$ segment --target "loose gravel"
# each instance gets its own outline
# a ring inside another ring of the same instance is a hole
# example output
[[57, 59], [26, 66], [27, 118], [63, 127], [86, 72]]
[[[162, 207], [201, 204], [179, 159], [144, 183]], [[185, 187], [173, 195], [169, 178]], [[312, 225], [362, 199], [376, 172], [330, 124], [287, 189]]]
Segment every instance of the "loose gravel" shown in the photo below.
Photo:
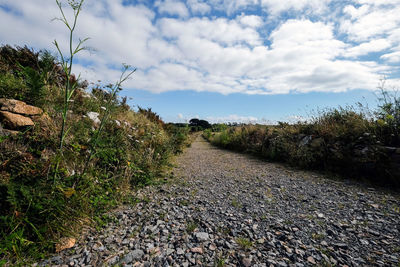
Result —
[[259, 266], [400, 266], [400, 195], [395, 193], [352, 182], [329, 179], [320, 174], [289, 169], [282, 165], [266, 162], [249, 156], [215, 148], [199, 137], [185, 153], [178, 159], [173, 180], [161, 185], [147, 187], [138, 192], [139, 204], [123, 207], [112, 213], [114, 220], [100, 231], [91, 230], [71, 249], [62, 252], [38, 265], [68, 266]]

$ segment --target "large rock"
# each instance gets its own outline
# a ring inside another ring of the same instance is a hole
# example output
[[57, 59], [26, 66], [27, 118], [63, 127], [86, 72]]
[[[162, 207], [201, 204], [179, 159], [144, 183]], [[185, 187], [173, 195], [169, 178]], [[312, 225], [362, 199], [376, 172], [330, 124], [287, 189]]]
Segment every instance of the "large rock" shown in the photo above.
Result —
[[1, 111], [6, 111], [8, 112], [15, 113], [27, 116], [35, 116], [43, 114], [43, 110], [37, 107], [29, 105], [24, 102], [17, 100], [0, 98], [0, 106]]
[[0, 119], [3, 125], [7, 128], [13, 130], [17, 130], [24, 127], [30, 126], [34, 126], [34, 123], [31, 118], [16, 114], [6, 111], [0, 111]]

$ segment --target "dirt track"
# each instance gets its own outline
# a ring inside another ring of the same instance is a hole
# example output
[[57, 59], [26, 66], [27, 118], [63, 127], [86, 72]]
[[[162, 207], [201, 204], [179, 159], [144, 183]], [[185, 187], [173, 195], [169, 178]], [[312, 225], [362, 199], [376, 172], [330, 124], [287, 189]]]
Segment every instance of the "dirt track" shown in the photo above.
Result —
[[331, 180], [315, 173], [295, 171], [278, 164], [269, 163], [244, 155], [215, 148], [199, 137], [177, 161], [174, 180], [162, 185], [145, 188], [138, 193], [141, 202], [133, 207], [127, 207], [115, 213], [115, 221], [100, 232], [93, 231], [72, 250], [66, 251], [46, 263], [75, 266], [93, 265], [152, 266], [190, 266], [194, 265], [213, 266], [280, 266], [343, 265], [356, 266], [365, 265], [398, 266], [400, 258], [400, 199], [398, 195], [381, 191], [351, 182]]

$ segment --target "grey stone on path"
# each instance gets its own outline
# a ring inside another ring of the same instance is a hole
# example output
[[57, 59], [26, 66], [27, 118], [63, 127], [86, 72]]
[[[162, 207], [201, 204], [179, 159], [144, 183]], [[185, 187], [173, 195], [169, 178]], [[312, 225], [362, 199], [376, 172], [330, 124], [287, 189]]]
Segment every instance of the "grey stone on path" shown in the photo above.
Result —
[[202, 232], [197, 233], [195, 234], [196, 238], [199, 242], [203, 242], [209, 240], [209, 236], [208, 233]]
[[137, 261], [141, 259], [143, 257], [144, 253], [142, 250], [138, 249], [130, 252], [123, 258], [122, 262], [126, 263], [128, 264], [134, 262], [132, 261]]

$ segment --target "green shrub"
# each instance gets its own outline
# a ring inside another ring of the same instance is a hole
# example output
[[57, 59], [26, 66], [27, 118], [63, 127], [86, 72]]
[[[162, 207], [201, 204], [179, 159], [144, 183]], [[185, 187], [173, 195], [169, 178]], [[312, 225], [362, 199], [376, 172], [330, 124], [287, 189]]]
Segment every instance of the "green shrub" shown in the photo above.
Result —
[[8, 98], [20, 100], [25, 100], [28, 93], [28, 87], [24, 80], [21, 78], [17, 77], [10, 73], [1, 73], [0, 71], [0, 96], [3, 98]]
[[[283, 123], [273, 126], [252, 125], [231, 127], [213, 135], [208, 132], [203, 135], [212, 143], [221, 147], [255, 154], [270, 160], [286, 162], [292, 165], [309, 169], [327, 170], [354, 177], [362, 177], [381, 184], [400, 186], [400, 174], [396, 168], [397, 164], [388, 152], [386, 146], [398, 146], [398, 135], [396, 135], [397, 127], [393, 121], [382, 123], [382, 114], [395, 113], [392, 109], [384, 111], [380, 108], [379, 115], [374, 119], [361, 111], [356, 111], [351, 107], [346, 108], [328, 109], [321, 112], [308, 123], [299, 123], [291, 125]], [[391, 107], [395, 106], [397, 102], [393, 98]]]
[[[87, 224], [91, 220], [100, 222], [104, 212], [132, 197], [134, 187], [146, 185], [163, 172], [173, 154], [181, 152], [187, 143], [188, 129], [173, 126], [167, 127], [155, 113], [137, 113], [130, 109], [123, 100], [119, 102], [116, 94], [95, 89], [93, 93], [84, 97], [79, 89], [72, 96], [69, 115], [70, 129], [64, 141], [64, 150], [62, 155], [58, 154], [59, 134], [61, 126], [60, 112], [63, 102], [60, 88], [56, 85], [46, 86], [44, 97], [49, 117], [43, 122], [38, 122], [35, 127], [15, 137], [1, 138], [0, 144], [0, 262], [6, 261], [14, 263], [16, 259], [23, 260], [30, 257], [35, 259], [45, 257], [46, 253], [53, 251], [55, 243], [62, 237], [76, 235], [83, 224]], [[12, 74], [10, 70], [6, 73], [0, 72], [0, 91], [7, 93], [4, 97], [26, 99], [30, 92], [26, 82], [28, 78]], [[101, 132], [99, 125], [94, 125], [90, 119], [83, 116], [89, 111], [100, 112], [100, 118], [104, 118]], [[60, 81], [59, 77], [55, 76], [55, 80]], [[118, 92], [121, 84], [117, 83]]]
[[56, 73], [55, 71], [57, 66], [55, 57], [52, 56], [50, 52], [46, 51], [35, 52], [25, 46], [24, 48], [18, 47], [14, 48], [10, 46], [7, 45], [0, 47], [0, 96], [20, 100], [30, 104], [42, 107], [47, 100], [46, 98], [47, 90], [46, 85], [49, 86], [57, 83]]
[[[27, 48], [13, 48], [7, 45], [0, 48], [0, 97], [14, 98], [36, 105], [45, 106], [47, 113], [34, 127], [18, 135], [0, 139], [0, 266], [5, 260], [12, 264], [17, 260], [44, 258], [47, 252], [53, 251], [55, 243], [63, 236], [72, 236], [78, 234], [82, 225], [92, 221], [102, 222], [103, 213], [112, 207], [132, 198], [133, 187], [146, 185], [163, 172], [173, 154], [179, 153], [188, 142], [189, 129], [166, 125], [157, 114], [148, 109], [135, 112], [126, 104], [126, 98], [119, 102], [117, 94], [121, 89], [121, 85], [132, 74], [125, 65], [120, 79], [116, 84], [108, 86], [95, 86], [91, 95], [76, 88], [85, 86], [71, 72], [73, 56], [82, 49], [80, 42], [69, 59], [64, 58], [60, 51], [62, 66], [55, 63], [55, 58], [47, 50], [37, 53]], [[69, 1], [76, 22], [83, 1]], [[101, 122], [98, 126], [85, 115], [90, 111], [98, 112]], [[62, 8], [60, 2], [56, 0], [61, 12]], [[64, 16], [61, 20], [69, 26]]]
[[45, 87], [44, 89], [45, 81], [45, 73], [40, 74], [39, 72], [34, 69], [30, 67], [25, 67], [21, 65], [20, 68], [23, 70], [19, 73], [24, 77], [26, 85], [29, 89], [26, 94], [22, 100], [23, 100], [29, 104], [35, 105], [40, 107], [43, 105], [45, 93]]

